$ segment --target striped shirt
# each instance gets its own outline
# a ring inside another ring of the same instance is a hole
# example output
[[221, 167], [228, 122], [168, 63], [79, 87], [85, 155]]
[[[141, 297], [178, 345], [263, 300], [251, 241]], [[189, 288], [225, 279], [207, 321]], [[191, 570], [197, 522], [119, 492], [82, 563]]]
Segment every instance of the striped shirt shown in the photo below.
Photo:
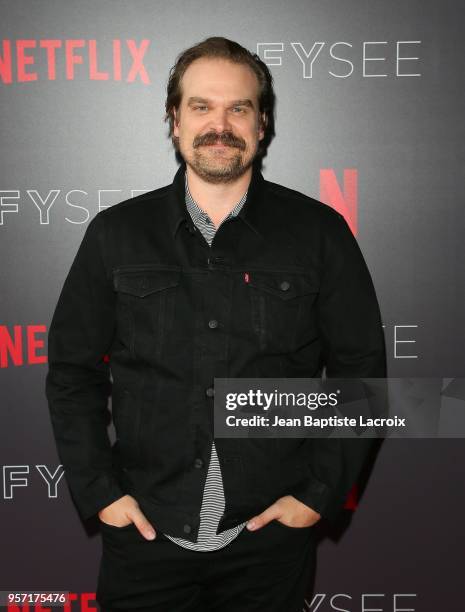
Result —
[[[215, 533], [225, 508], [225, 502], [222, 476], [215, 445], [213, 440], [210, 459], [200, 513], [200, 521], [198, 537], [195, 543], [184, 539], [166, 535], [171, 540], [182, 547], [198, 551], [208, 551], [220, 549], [236, 538], [245, 526], [246, 521], [219, 534]], [[192, 197], [189, 191], [186, 171], [185, 176], [185, 200], [187, 209], [193, 221], [203, 235], [210, 246], [217, 230], [209, 217], [198, 205]], [[247, 191], [222, 222], [229, 218], [238, 214], [246, 200]]]

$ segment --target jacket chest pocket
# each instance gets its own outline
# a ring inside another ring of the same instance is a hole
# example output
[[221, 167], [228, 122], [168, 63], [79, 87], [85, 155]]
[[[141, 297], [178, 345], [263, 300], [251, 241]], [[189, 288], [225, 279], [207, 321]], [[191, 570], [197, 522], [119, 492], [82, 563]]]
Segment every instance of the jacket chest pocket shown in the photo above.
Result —
[[314, 332], [315, 318], [312, 311], [315, 302], [318, 296], [319, 288], [314, 279], [295, 273], [259, 272], [261, 273], [250, 273], [248, 283], [253, 329], [261, 350], [273, 352], [292, 352], [300, 345], [310, 340]]
[[114, 271], [114, 288], [117, 293], [117, 310], [116, 314], [117, 330], [117, 338], [120, 342], [130, 353], [133, 358], [147, 358], [160, 357], [171, 333], [174, 321], [176, 299], [179, 288], [181, 270], [169, 269], [121, 268]]

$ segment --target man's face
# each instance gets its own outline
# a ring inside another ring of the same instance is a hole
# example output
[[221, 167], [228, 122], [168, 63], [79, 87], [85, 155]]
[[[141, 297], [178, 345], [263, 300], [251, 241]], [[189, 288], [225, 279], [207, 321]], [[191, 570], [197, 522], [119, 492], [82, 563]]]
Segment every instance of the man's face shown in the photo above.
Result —
[[194, 61], [187, 69], [182, 78], [182, 98], [179, 109], [175, 114], [173, 133], [177, 140], [179, 150], [186, 163], [204, 180], [211, 183], [227, 183], [236, 180], [250, 167], [256, 155], [259, 141], [264, 137], [264, 115], [261, 121], [258, 106], [259, 83], [251, 68], [222, 59], [201, 58]]

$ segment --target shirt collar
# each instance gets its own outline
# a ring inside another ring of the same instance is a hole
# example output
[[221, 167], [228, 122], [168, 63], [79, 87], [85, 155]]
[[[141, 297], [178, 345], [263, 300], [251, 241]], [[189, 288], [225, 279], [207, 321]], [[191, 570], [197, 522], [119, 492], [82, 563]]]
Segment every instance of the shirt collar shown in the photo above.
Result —
[[[206, 223], [210, 216], [203, 210], [199, 206], [192, 196], [188, 187], [187, 170], [185, 173], [185, 200], [187, 209], [193, 221], [197, 225], [201, 222]], [[238, 214], [246, 200], [247, 194], [247, 190], [242, 197], [228, 214], [225, 219], [235, 216]]]
[[[265, 180], [257, 164], [253, 163], [252, 177], [246, 195], [245, 199], [235, 216], [240, 219], [253, 231], [259, 236], [263, 237], [259, 228], [261, 216], [259, 213], [259, 209], [263, 203], [263, 199], [265, 188]], [[170, 200], [168, 209], [169, 219], [172, 235], [175, 236], [182, 222], [192, 223], [186, 204], [186, 194], [185, 181], [186, 163], [182, 161], [174, 177], [172, 184], [168, 187]]]

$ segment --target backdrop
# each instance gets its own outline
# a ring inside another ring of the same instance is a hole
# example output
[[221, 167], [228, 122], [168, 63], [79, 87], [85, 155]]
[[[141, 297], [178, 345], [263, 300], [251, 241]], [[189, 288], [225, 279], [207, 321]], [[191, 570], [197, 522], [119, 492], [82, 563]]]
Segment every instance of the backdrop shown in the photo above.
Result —
[[[179, 51], [213, 34], [229, 37], [258, 53], [272, 71], [277, 96], [276, 135], [265, 160], [263, 176], [331, 204], [346, 217], [363, 251], [379, 297], [387, 343], [390, 377], [463, 377], [465, 328], [464, 255], [465, 216], [462, 180], [464, 163], [463, 3], [458, 0], [393, 2], [388, 0], [279, 0], [147, 1], [4, 0], [0, 2], [1, 179], [0, 186], [1, 301], [0, 324], [1, 405], [0, 442], [2, 487], [0, 496], [1, 554], [0, 590], [69, 590], [74, 596], [73, 610], [92, 610], [101, 549], [96, 523], [83, 524], [74, 508], [56, 452], [44, 389], [47, 366], [46, 341], [48, 327], [64, 280], [90, 219], [101, 209], [171, 182], [177, 166], [163, 115], [167, 75]], [[321, 533], [316, 580], [304, 610], [390, 611], [409, 610], [427, 612], [465, 609], [463, 579], [465, 540], [464, 439], [385, 440], [367, 481], [348, 502], [342, 529]]]

